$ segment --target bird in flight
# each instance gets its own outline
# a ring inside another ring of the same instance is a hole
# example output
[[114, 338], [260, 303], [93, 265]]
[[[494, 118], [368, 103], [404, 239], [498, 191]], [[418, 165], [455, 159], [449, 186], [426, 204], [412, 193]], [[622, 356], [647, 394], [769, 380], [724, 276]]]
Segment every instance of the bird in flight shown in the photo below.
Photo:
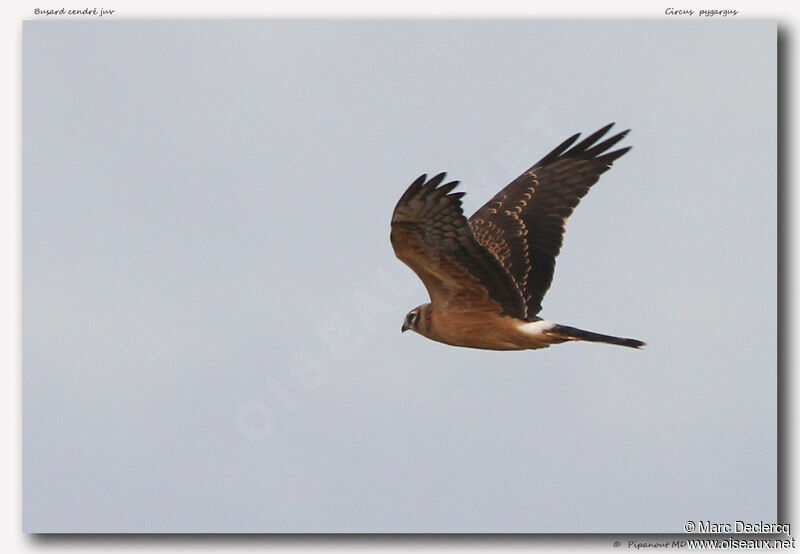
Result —
[[551, 322], [539, 317], [542, 300], [552, 281], [556, 258], [561, 248], [567, 219], [590, 188], [630, 147], [608, 151], [627, 135], [625, 131], [600, 141], [613, 125], [613, 122], [578, 142], [579, 134], [570, 137], [503, 189], [467, 220], [460, 205], [463, 192], [452, 192], [459, 181], [444, 183], [446, 174], [442, 172], [429, 180], [424, 174], [413, 182], [399, 200], [391, 220], [391, 240], [396, 256], [416, 273], [425, 285], [431, 301], [408, 312], [402, 327], [403, 332], [410, 329], [430, 339], [455, 346], [494, 350], [514, 350], [537, 349], [568, 341], [591, 341], [638, 348], [646, 344], [640, 340], [605, 335]]

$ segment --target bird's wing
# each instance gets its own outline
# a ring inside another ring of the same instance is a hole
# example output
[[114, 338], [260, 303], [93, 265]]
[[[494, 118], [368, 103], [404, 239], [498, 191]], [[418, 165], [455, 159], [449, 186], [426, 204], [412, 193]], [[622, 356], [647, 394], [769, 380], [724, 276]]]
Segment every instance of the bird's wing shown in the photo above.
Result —
[[521, 292], [512, 278], [497, 259], [476, 241], [462, 211], [460, 199], [464, 193], [451, 193], [458, 181], [442, 184], [446, 176], [443, 172], [426, 182], [426, 174], [420, 177], [410, 185], [397, 204], [391, 221], [391, 241], [397, 257], [414, 270], [426, 287], [433, 303], [442, 309], [452, 311], [490, 311], [520, 318], [525, 318], [525, 305]]
[[541, 309], [541, 302], [552, 281], [556, 258], [561, 248], [567, 219], [591, 186], [597, 182], [601, 174], [609, 169], [614, 161], [628, 151], [630, 147], [607, 152], [629, 132], [625, 131], [597, 143], [611, 127], [613, 123], [592, 134], [573, 146], [580, 134], [569, 138], [497, 194], [468, 220], [478, 242], [495, 255], [517, 284], [524, 297], [528, 319], [533, 318]]

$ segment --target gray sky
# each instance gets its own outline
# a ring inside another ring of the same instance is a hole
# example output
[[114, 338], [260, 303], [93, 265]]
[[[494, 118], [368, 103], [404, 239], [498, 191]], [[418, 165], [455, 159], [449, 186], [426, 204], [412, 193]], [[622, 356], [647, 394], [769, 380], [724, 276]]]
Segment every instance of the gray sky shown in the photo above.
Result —
[[[30, 532], [293, 532], [681, 532], [685, 520], [776, 520], [776, 26], [766, 22], [514, 22], [26, 21], [23, 32], [23, 527]], [[612, 120], [632, 131], [624, 144], [635, 146], [596, 185], [571, 219], [542, 316], [557, 322], [648, 341], [643, 351], [593, 344], [567, 344], [540, 351], [499, 353], [449, 347], [399, 330], [406, 311], [428, 300], [421, 282], [393, 254], [388, 237], [391, 211], [406, 186], [421, 173], [445, 171], [462, 182], [468, 214], [571, 133], [593, 131]]]

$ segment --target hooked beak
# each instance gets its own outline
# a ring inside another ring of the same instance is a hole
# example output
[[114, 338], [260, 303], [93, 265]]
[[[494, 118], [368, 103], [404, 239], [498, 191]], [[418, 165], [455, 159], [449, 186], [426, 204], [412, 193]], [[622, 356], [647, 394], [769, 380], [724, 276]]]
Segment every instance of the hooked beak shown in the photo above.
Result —
[[405, 332], [410, 329], [410, 326], [406, 323], [404, 321], [401, 332]]

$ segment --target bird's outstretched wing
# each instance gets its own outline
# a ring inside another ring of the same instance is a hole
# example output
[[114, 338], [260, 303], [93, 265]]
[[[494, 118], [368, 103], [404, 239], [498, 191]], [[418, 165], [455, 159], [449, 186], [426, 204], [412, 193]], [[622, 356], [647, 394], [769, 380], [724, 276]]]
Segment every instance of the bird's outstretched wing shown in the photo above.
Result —
[[524, 319], [525, 305], [522, 295], [514, 280], [504, 268], [500, 261], [476, 241], [461, 208], [461, 198], [464, 193], [451, 193], [458, 181], [442, 184], [446, 175], [442, 173], [426, 181], [427, 176], [423, 175], [413, 182], [398, 202], [391, 221], [391, 241], [397, 257], [413, 269], [426, 286], [432, 302], [444, 310], [457, 311], [492, 311]]
[[627, 134], [627, 130], [597, 143], [612, 126], [613, 122], [574, 145], [580, 134], [570, 137], [502, 190], [468, 219], [477, 241], [495, 255], [517, 284], [524, 297], [527, 319], [532, 319], [541, 309], [541, 302], [552, 281], [556, 258], [561, 248], [567, 219], [591, 186], [597, 182], [601, 174], [609, 169], [614, 161], [628, 151], [630, 147], [607, 152]]

